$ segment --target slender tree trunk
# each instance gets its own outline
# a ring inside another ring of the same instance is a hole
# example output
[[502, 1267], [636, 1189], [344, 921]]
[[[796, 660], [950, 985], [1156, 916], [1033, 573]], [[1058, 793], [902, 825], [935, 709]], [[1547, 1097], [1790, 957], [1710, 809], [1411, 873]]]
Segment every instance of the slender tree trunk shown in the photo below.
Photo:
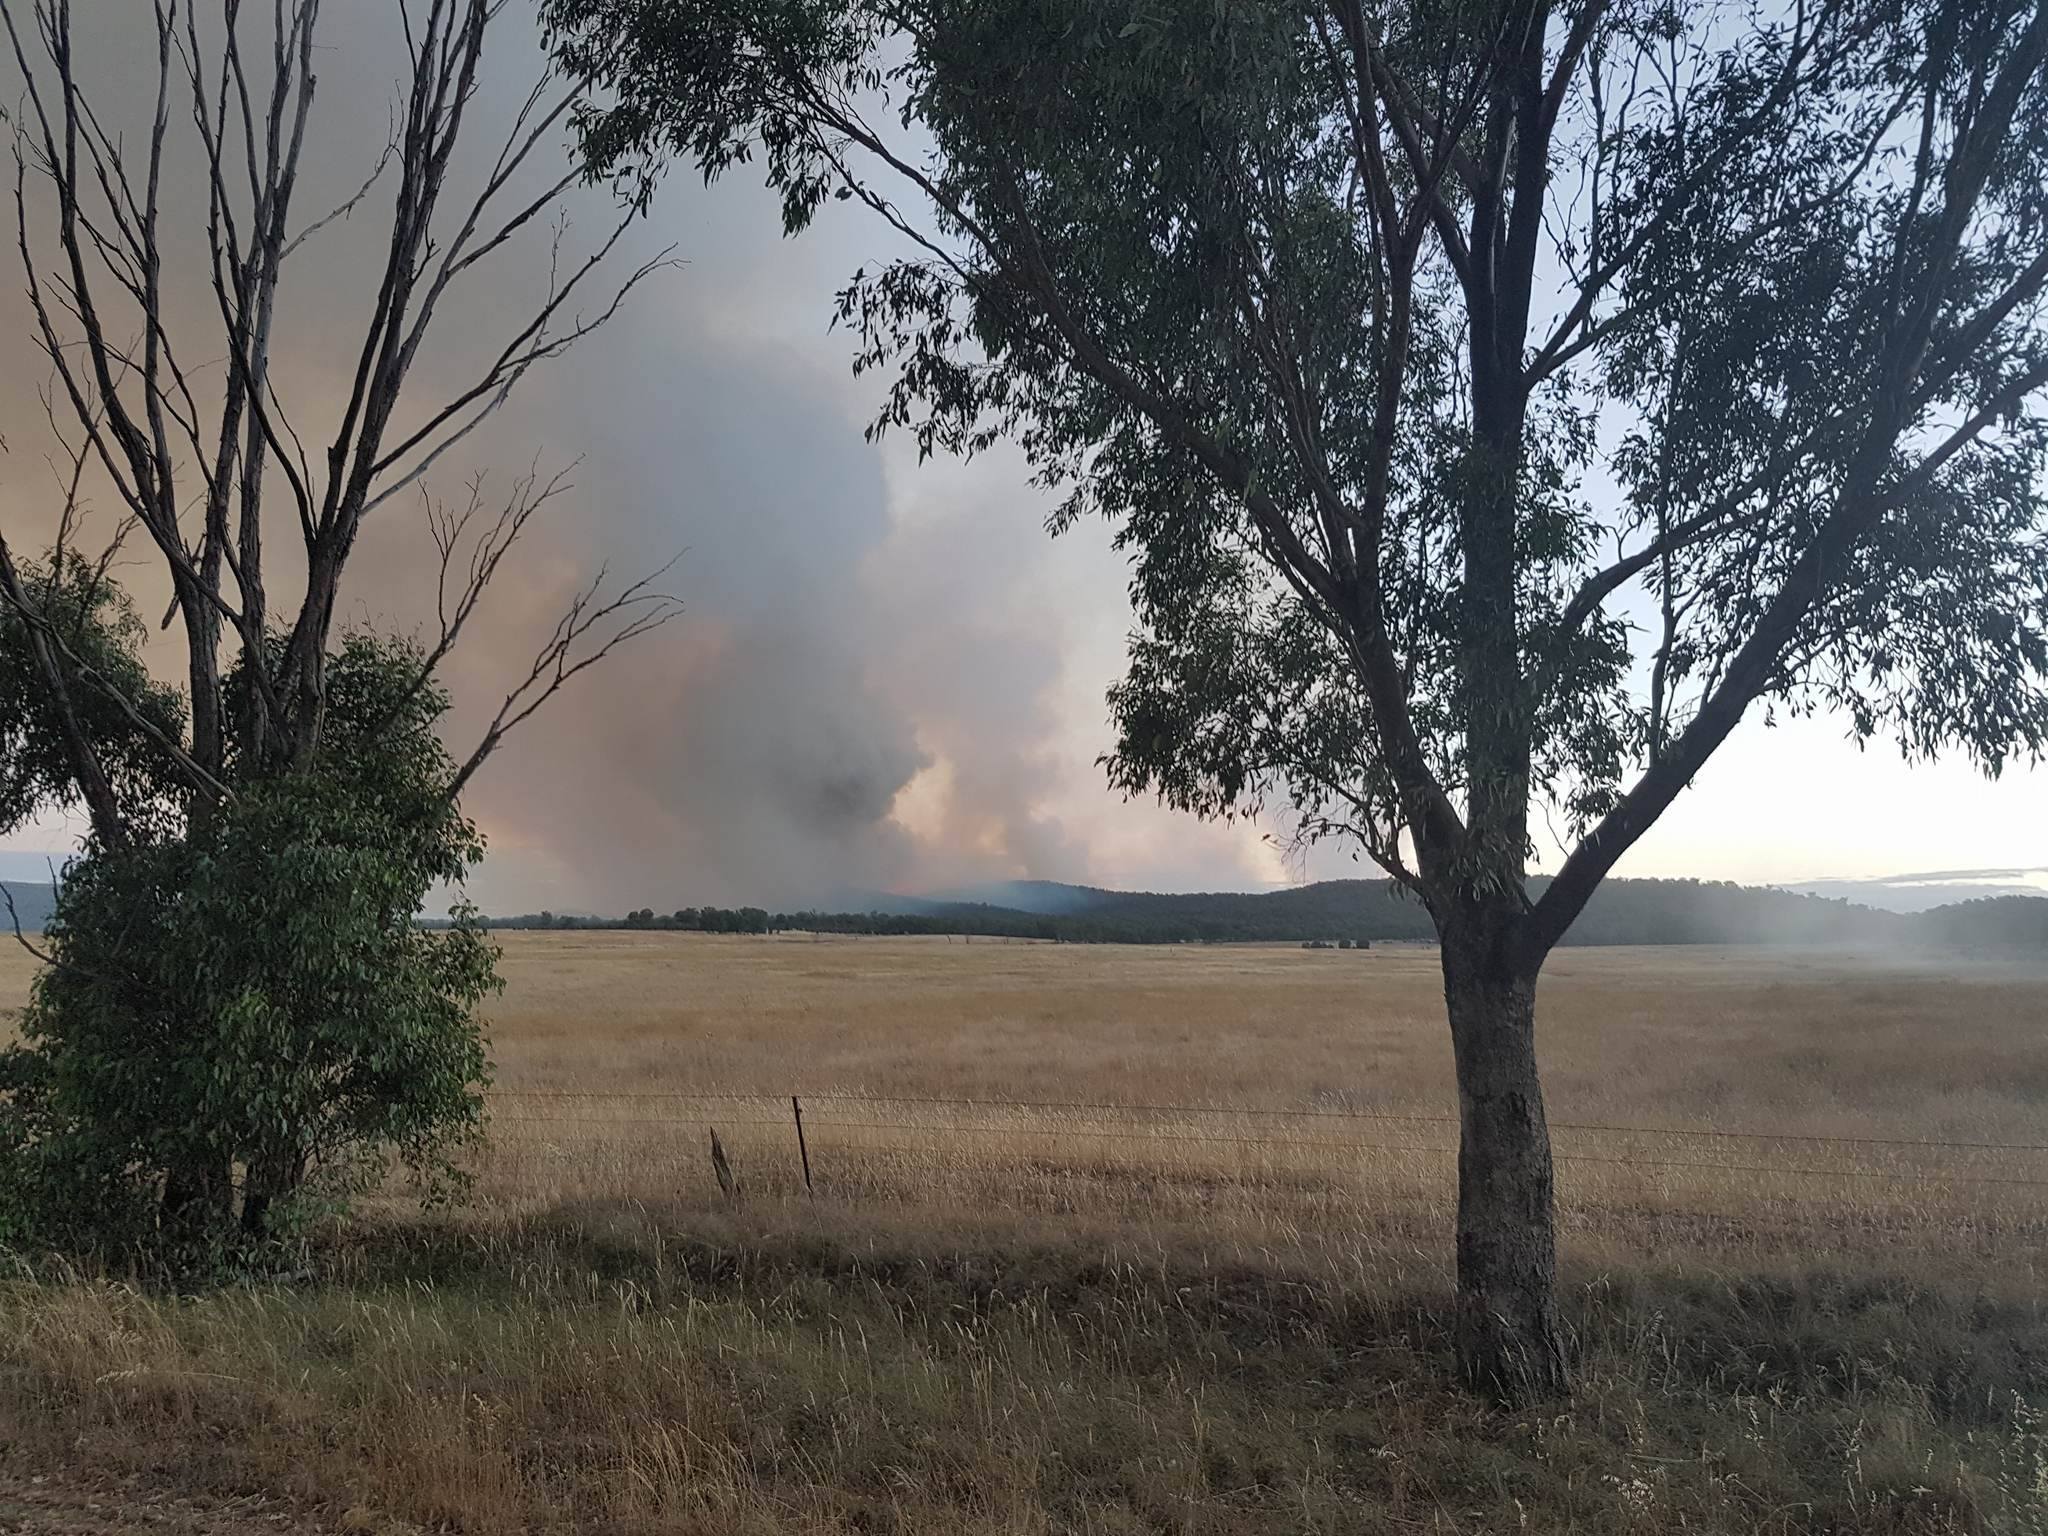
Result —
[[241, 1213], [241, 1227], [245, 1236], [259, 1241], [272, 1236], [273, 1219], [280, 1205], [296, 1196], [305, 1182], [307, 1159], [304, 1154], [273, 1149], [253, 1159], [247, 1169], [247, 1187]]
[[[225, 757], [225, 717], [219, 657], [220, 616], [199, 586], [180, 578], [176, 594], [186, 633], [191, 758], [203, 771], [217, 779], [223, 776]], [[218, 808], [210, 795], [200, 792], [192, 796], [190, 816], [193, 827], [206, 828]]]
[[232, 1218], [233, 1194], [232, 1166], [225, 1157], [199, 1155], [185, 1159], [167, 1170], [160, 1206], [160, 1226], [173, 1243], [204, 1243], [214, 1241], [229, 1231]]
[[1534, 1046], [1535, 974], [1516, 968], [1507, 945], [1446, 939], [1442, 955], [1461, 1111], [1457, 1232], [1458, 1308], [1456, 1352], [1467, 1388], [1498, 1400], [1520, 1403], [1562, 1395], [1571, 1383], [1555, 1307], [1556, 1246], [1552, 1155]]
[[324, 729], [326, 648], [338, 595], [341, 561], [330, 555], [314, 557], [308, 579], [308, 589], [288, 650], [283, 683], [293, 694], [289, 760], [291, 769], [302, 772], [312, 766]]

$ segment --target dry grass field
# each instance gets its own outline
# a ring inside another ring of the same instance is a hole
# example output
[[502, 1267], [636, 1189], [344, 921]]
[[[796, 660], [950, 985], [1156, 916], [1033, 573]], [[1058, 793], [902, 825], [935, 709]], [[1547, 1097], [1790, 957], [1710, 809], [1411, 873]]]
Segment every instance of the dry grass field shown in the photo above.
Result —
[[[393, 1195], [317, 1245], [291, 1282], [181, 1300], [99, 1279], [25, 1271], [0, 1294], [0, 1475], [166, 1490], [191, 1500], [279, 1499], [311, 1528], [725, 1532], [2048, 1531], [2048, 1151], [2048, 964], [1720, 950], [1563, 950], [1550, 964], [1540, 1002], [1581, 1386], [1572, 1403], [1510, 1415], [1446, 1388], [1452, 1090], [1434, 953], [1423, 949], [1147, 948], [610, 933], [507, 934], [491, 1129], [468, 1206], [421, 1217]], [[705, 1153], [714, 1127], [732, 1155], [742, 1199], [720, 1197]], [[789, 1095], [802, 1095], [816, 1194], [804, 1196]], [[30, 973], [0, 952], [0, 1010], [17, 1005]], [[11, 1510], [0, 1488], [0, 1531], [72, 1529]]]
[[[819, 1178], [846, 1193], [1102, 1211], [1119, 1216], [1243, 1195], [1258, 1212], [1284, 1216], [1293, 1197], [1353, 1204], [1357, 1220], [1448, 1194], [1455, 1137], [1450, 1056], [1435, 952], [1417, 947], [1354, 953], [1275, 947], [1110, 947], [919, 940], [714, 938], [613, 932], [513, 936], [493, 1032], [500, 1079], [485, 1191], [501, 1203], [604, 1197], [667, 1199], [711, 1189], [705, 1130], [715, 1125], [758, 1190], [789, 1191], [798, 1173], [789, 1095], [809, 1095], [806, 1123]], [[1567, 1207], [1582, 1218], [1604, 1209], [1681, 1211], [1763, 1225], [1825, 1211], [1833, 1222], [1936, 1220], [1950, 1233], [2040, 1212], [2048, 1156], [2005, 1148], [2048, 1143], [2048, 963], [1950, 965], [1755, 950], [1610, 949], [1561, 951], [1543, 983], [1541, 1027]]]

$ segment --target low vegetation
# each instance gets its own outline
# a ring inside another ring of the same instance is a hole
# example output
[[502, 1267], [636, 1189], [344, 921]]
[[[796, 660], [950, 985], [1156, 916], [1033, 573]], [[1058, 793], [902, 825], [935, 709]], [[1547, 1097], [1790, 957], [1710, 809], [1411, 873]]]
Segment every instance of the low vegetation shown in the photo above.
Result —
[[92, 848], [69, 868], [46, 939], [55, 960], [33, 979], [18, 1044], [0, 1050], [0, 1242], [190, 1278], [234, 1267], [373, 1180], [391, 1158], [428, 1182], [451, 1172], [445, 1154], [480, 1122], [487, 1059], [476, 1006], [496, 988], [495, 950], [464, 908], [441, 932], [421, 932], [411, 918], [436, 884], [457, 881], [481, 855], [481, 839], [442, 790], [452, 765], [434, 730], [448, 703], [411, 648], [354, 635], [329, 665], [325, 756], [318, 773], [240, 777], [241, 756], [223, 770], [237, 793], [205, 816], [188, 815], [169, 788], [146, 836]]
[[[394, 1192], [351, 1228], [319, 1233], [293, 1279], [181, 1298], [99, 1276], [19, 1268], [0, 1294], [0, 1469], [231, 1497], [262, 1491], [337, 1529], [893, 1532], [2031, 1532], [2048, 1528], [2048, 1323], [2036, 1280], [2048, 1252], [2048, 1156], [2032, 1152], [2048, 1092], [2035, 1041], [2048, 975], [2038, 960], [1925, 965], [1803, 953], [1692, 949], [1566, 952], [1546, 980], [1563, 1209], [1562, 1315], [1581, 1369], [1569, 1404], [1504, 1413], [1452, 1389], [1448, 1052], [1433, 1014], [1436, 955], [1393, 946], [1354, 956], [1286, 948], [1128, 949], [1019, 944], [582, 933], [508, 936], [493, 1024], [500, 1085], [471, 1205], [422, 1218]], [[817, 1194], [803, 1195], [787, 1092], [803, 1092]], [[722, 1199], [705, 1156], [709, 1128], [729, 1144], [744, 1198]], [[1614, 1125], [1758, 1133], [1726, 1142], [1572, 1128]], [[0, 1004], [18, 1001], [28, 966], [0, 959]], [[1855, 1137], [2000, 1144], [2009, 1149], [1872, 1145]]]
[[[1089, 943], [1336, 941], [1351, 934], [1370, 940], [1434, 940], [1428, 913], [1384, 880], [1341, 880], [1257, 894], [1226, 892], [1171, 894], [1119, 891], [1028, 881], [1007, 888], [1015, 902], [875, 897], [875, 910], [849, 911], [683, 908], [668, 913], [640, 907], [619, 918], [542, 912], [492, 919], [492, 927], [539, 930], [616, 928], [709, 933], [807, 932], [906, 937], [981, 936]], [[1661, 944], [1898, 945], [1943, 948], [2041, 947], [2048, 944], [2048, 899], [2009, 895], [1958, 902], [1911, 916], [1784, 890], [1691, 880], [1637, 879], [1603, 883], [1561, 942], [1571, 945]]]
[[2039, 1390], [2048, 1326], [2031, 1300], [1944, 1285], [1926, 1263], [1853, 1271], [1791, 1262], [1738, 1275], [1674, 1267], [1617, 1275], [1568, 1263], [1563, 1294], [1582, 1369], [1574, 1401], [1538, 1412], [1496, 1413], [1449, 1389], [1442, 1273], [1383, 1253], [1363, 1263], [1103, 1228], [834, 1213], [777, 1204], [730, 1218], [697, 1208], [566, 1210], [544, 1221], [379, 1231], [324, 1256], [325, 1284], [170, 1301], [103, 1284], [8, 1288], [0, 1414], [10, 1463], [91, 1465], [220, 1490], [285, 1490], [362, 1530], [404, 1528], [767, 1532], [1972, 1531], [2038, 1529], [2048, 1440], [2022, 1401]]

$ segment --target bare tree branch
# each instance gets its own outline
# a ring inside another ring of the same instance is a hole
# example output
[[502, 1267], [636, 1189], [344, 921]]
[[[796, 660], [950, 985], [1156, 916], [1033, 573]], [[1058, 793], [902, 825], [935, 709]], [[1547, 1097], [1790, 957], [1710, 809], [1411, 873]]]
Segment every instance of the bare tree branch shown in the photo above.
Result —
[[[206, 19], [199, 4], [152, 0], [154, 74], [147, 133], [133, 158], [79, 73], [69, 0], [0, 0], [0, 17], [25, 89], [15, 124], [17, 238], [38, 337], [79, 438], [74, 481], [88, 456], [161, 556], [185, 630], [191, 742], [151, 736], [203, 802], [225, 798], [222, 626], [239, 652], [250, 692], [240, 762], [306, 767], [319, 752], [327, 657], [341, 577], [364, 514], [422, 480], [503, 404], [528, 372], [615, 318], [626, 295], [672, 260], [666, 250], [614, 282], [607, 274], [631, 220], [623, 214], [588, 251], [566, 258], [558, 216], [546, 289], [469, 385], [400, 429], [407, 380], [442, 298], [490, 256], [539, 231], [581, 176], [576, 166], [542, 176], [538, 193], [508, 196], [582, 98], [587, 83], [547, 74], [531, 89], [477, 185], [458, 202], [455, 169], [497, 0], [421, 0], [399, 8], [409, 62], [385, 141], [361, 185], [302, 229], [291, 211], [310, 124], [320, 0], [280, 0], [260, 9], [227, 0]], [[334, 417], [323, 465], [310, 456], [272, 377], [272, 337], [287, 259], [323, 230], [384, 200], [389, 227], [347, 398]], [[182, 113], [202, 155], [208, 273], [218, 328], [204, 355], [227, 357], [221, 393], [205, 406], [170, 330], [163, 226], [173, 211], [164, 182], [172, 127]], [[529, 471], [490, 528], [476, 518], [481, 479], [471, 480], [472, 511], [429, 523], [436, 540], [477, 540], [466, 572], [441, 541], [443, 622], [416, 690], [447, 655], [528, 519], [567, 485]], [[280, 474], [296, 509], [305, 561], [305, 599], [288, 616], [282, 659], [274, 648], [263, 509], [271, 476]], [[572, 619], [564, 675], [646, 629], [653, 592], [642, 585], [615, 602], [587, 591]], [[31, 619], [30, 631], [57, 671], [78, 688], [112, 686]], [[55, 218], [31, 216], [30, 179], [49, 190]], [[437, 232], [437, 208], [460, 209], [452, 238]], [[143, 727], [134, 699], [118, 703]], [[59, 545], [72, 536], [68, 505]]]
[[610, 597], [602, 595], [607, 573], [602, 570], [575, 597], [533, 659], [529, 671], [506, 696], [478, 744], [460, 766], [446, 791], [451, 799], [457, 798], [475, 773], [515, 727], [525, 721], [576, 675], [608, 657], [613, 651], [681, 616], [681, 601], [653, 587], [677, 562], [673, 560]]

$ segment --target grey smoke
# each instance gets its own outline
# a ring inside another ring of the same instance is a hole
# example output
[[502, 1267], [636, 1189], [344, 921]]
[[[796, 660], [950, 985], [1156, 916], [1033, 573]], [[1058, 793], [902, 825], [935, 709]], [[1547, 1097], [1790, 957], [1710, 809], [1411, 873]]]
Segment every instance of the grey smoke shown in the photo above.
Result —
[[[473, 784], [469, 803], [494, 847], [472, 890], [492, 909], [806, 901], [836, 891], [960, 883], [985, 878], [1089, 878], [1085, 842], [1045, 808], [1059, 786], [1087, 775], [1098, 743], [1062, 740], [1053, 698], [1083, 619], [1062, 598], [1079, 570], [1120, 633], [1120, 567], [1101, 540], [1055, 555], [1041, 529], [1044, 508], [1015, 462], [911, 469], [907, 444], [878, 451], [862, 439], [874, 392], [850, 378], [846, 338], [825, 339], [833, 290], [856, 265], [888, 253], [871, 226], [849, 216], [798, 242], [779, 242], [773, 200], [740, 178], [706, 191], [680, 175], [629, 239], [629, 263], [675, 243], [682, 269], [656, 274], [613, 326], [531, 377], [510, 405], [436, 471], [431, 492], [453, 499], [476, 468], [500, 491], [534, 462], [546, 473], [575, 458], [574, 486], [502, 579], [446, 674], [457, 700], [450, 739], [466, 745], [574, 589], [602, 562], [628, 578], [681, 553], [667, 585], [687, 603], [685, 619], [584, 678], [529, 724]], [[365, 215], [337, 225], [295, 257], [278, 344], [280, 385], [306, 422], [331, 422], [371, 294], [379, 219]], [[308, 219], [353, 191], [381, 146], [400, 44], [389, 7], [329, 5], [301, 210]], [[525, 311], [545, 274], [546, 238], [495, 261], [446, 308], [409, 397], [419, 407], [455, 388]], [[367, 530], [344, 597], [352, 621], [410, 628], [432, 615], [431, 571], [418, 502], [398, 501]], [[32, 444], [43, 432], [33, 375], [18, 371], [0, 386], [11, 457], [0, 499], [10, 536], [31, 549], [46, 541], [56, 512]], [[121, 7], [81, 8], [81, 71], [132, 112], [148, 109], [147, 29]], [[499, 21], [474, 149], [508, 121], [540, 61], [535, 37], [515, 9]], [[170, 201], [193, 238], [173, 279], [173, 323], [203, 338], [210, 306], [196, 242], [201, 175], [189, 143], [170, 167]], [[945, 784], [916, 830], [895, 815], [906, 786], [943, 760]], [[1197, 828], [1178, 853], [1231, 880], [1230, 840]], [[569, 247], [599, 234], [613, 207], [600, 189], [579, 199]], [[24, 335], [27, 308], [10, 280], [0, 322]], [[131, 570], [145, 608], [162, 601], [143, 562]], [[294, 530], [280, 521], [272, 548], [291, 548]]]

